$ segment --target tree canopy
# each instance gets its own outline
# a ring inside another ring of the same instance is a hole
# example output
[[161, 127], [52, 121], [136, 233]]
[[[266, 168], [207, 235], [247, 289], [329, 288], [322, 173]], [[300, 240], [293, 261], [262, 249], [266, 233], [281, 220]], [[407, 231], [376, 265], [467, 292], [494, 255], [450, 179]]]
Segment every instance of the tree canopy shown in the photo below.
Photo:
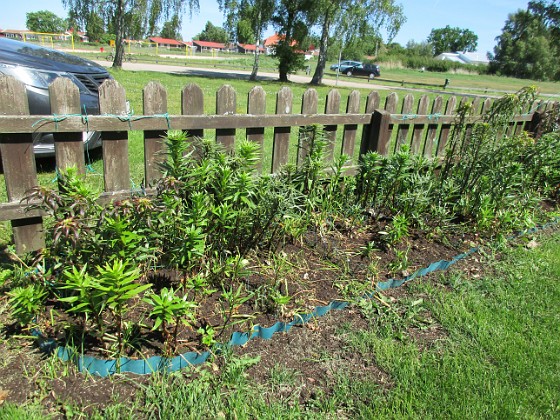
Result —
[[[271, 21], [273, 14], [276, 2], [275, 0], [218, 0], [219, 7], [223, 12], [226, 18], [226, 30], [230, 32], [230, 37], [240, 43], [260, 44], [263, 33]], [[259, 64], [259, 51], [256, 47], [252, 72], [250, 76], [250, 80], [256, 80]]]
[[336, 37], [341, 40], [341, 48], [360, 45], [365, 38], [377, 42], [381, 37], [381, 30], [385, 29], [389, 42], [394, 38], [406, 20], [401, 5], [396, 4], [393, 0], [319, 0], [313, 2], [313, 7], [310, 17], [319, 27], [321, 32], [318, 64], [310, 84], [321, 84], [328, 55], [329, 39]]
[[560, 56], [560, 8], [557, 1], [551, 0], [529, 1], [527, 10], [521, 10], [509, 15], [501, 34], [497, 39], [497, 44], [489, 68], [490, 72], [503, 75], [522, 78], [529, 78], [539, 80], [560, 80], [560, 70], [558, 57]]
[[217, 42], [222, 43], [226, 43], [229, 41], [229, 37], [228, 33], [224, 28], [213, 25], [210, 21], [207, 21], [204, 30], [200, 33], [194, 36], [193, 39], [203, 41]]
[[121, 67], [123, 59], [125, 38], [142, 38], [145, 33], [154, 34], [161, 20], [168, 21], [176, 18], [177, 27], [180, 27], [180, 17], [187, 10], [191, 13], [199, 10], [199, 0], [62, 0], [64, 7], [68, 9], [71, 19], [84, 29], [93, 13], [100, 14], [107, 26], [107, 30], [115, 34], [115, 55], [113, 67]]
[[478, 43], [478, 37], [475, 33], [468, 29], [463, 29], [456, 27], [450, 27], [448, 24], [445, 28], [433, 29], [428, 37], [427, 41], [432, 45], [434, 55], [438, 55], [445, 52], [471, 52], [476, 50]]
[[34, 32], [53, 33], [59, 33], [63, 32], [67, 29], [65, 23], [64, 19], [60, 18], [55, 14], [47, 10], [42, 10], [35, 12], [30, 12], [26, 14], [26, 25], [27, 29]]
[[182, 40], [182, 37], [180, 33], [180, 20], [178, 15], [174, 15], [171, 20], [164, 22], [164, 23], [160, 32], [161, 37], [169, 39]]

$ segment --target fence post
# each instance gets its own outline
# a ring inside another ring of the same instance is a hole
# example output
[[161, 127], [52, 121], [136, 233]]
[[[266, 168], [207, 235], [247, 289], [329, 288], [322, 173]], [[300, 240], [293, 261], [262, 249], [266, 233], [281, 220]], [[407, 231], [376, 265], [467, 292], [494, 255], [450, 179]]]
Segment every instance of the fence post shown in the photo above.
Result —
[[390, 133], [391, 115], [388, 111], [378, 109], [374, 111], [372, 118], [370, 139], [369, 139], [366, 152], [371, 151], [375, 151], [384, 156], [387, 156], [389, 151]]
[[[75, 133], [54, 133], [56, 164], [59, 169], [64, 170], [75, 165], [79, 174], [85, 174], [85, 165], [84, 150], [83, 133], [79, 132]], [[58, 77], [49, 87], [49, 92], [51, 111], [54, 114], [62, 115], [69, 114], [80, 114], [80, 96], [78, 87], [68, 78]]]
[[528, 124], [528, 131], [531, 133], [534, 138], [538, 138], [539, 136], [539, 127], [542, 120], [542, 116], [541, 112], [535, 111], [534, 110], [533, 115], [531, 120]]
[[[380, 101], [380, 97], [378, 91], [371, 91], [367, 97], [366, 102], [365, 113], [373, 115], [374, 111], [379, 107]], [[364, 124], [362, 132], [362, 138], [360, 144], [360, 156], [366, 153], [370, 150], [369, 145], [371, 134], [371, 123], [369, 124]]]
[[[16, 134], [0, 133], [0, 150], [7, 193], [8, 202], [18, 202], [23, 199], [29, 190], [38, 185], [37, 178], [36, 165], [33, 147], [33, 138], [31, 133]], [[12, 220], [13, 235], [17, 253], [20, 254], [44, 248], [45, 244], [42, 217], [33, 217], [24, 219]], [[23, 84], [11, 77], [0, 75], [0, 115], [29, 115], [29, 109], [26, 90]]]

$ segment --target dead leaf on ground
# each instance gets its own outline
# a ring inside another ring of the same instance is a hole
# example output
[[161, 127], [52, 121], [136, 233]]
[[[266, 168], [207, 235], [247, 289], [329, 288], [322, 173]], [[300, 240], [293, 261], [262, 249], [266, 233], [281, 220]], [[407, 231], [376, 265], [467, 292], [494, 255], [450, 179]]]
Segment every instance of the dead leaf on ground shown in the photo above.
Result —
[[526, 244], [526, 248], [531, 249], [533, 249], [539, 246], [538, 242], [534, 240], [532, 240]]
[[2, 405], [6, 399], [9, 393], [9, 391], [4, 390], [0, 389], [0, 405]]

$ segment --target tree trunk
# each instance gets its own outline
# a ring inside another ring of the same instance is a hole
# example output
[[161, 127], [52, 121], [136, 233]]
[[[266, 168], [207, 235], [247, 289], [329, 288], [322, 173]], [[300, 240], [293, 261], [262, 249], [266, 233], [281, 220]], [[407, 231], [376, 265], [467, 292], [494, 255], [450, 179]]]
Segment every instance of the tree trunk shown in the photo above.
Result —
[[255, 48], [255, 54], [253, 66], [251, 74], [249, 80], [252, 81], [256, 81], [258, 71], [259, 67], [259, 55], [260, 57], [259, 49], [259, 45], [261, 34], [261, 30], [259, 29], [257, 33]]
[[118, 0], [117, 4], [116, 17], [116, 30], [115, 51], [115, 55], [113, 63], [113, 68], [121, 68], [123, 60], [124, 52], [124, 18], [125, 12], [124, 8], [126, 0]]
[[320, 85], [324, 74], [324, 70], [326, 63], [327, 58], [328, 38], [330, 26], [330, 21], [329, 16], [327, 11], [324, 18], [321, 36], [319, 53], [318, 62], [314, 74], [310, 83], [312, 85]]

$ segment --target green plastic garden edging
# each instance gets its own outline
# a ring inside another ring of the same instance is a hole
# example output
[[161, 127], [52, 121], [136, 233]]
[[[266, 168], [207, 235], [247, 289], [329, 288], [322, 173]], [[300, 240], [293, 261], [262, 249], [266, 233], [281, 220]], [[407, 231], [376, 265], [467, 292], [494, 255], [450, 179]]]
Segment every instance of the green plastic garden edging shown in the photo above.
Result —
[[[158, 356], [154, 356], [143, 359], [132, 359], [125, 357], [117, 359], [102, 359], [81, 354], [63, 346], [58, 346], [54, 339], [41, 339], [38, 344], [41, 350], [51, 353], [56, 351], [58, 357], [64, 361], [72, 360], [77, 366], [79, 371], [103, 377], [118, 373], [130, 372], [137, 374], [150, 374], [157, 371], [172, 372], [190, 366], [203, 364], [212, 354], [209, 350], [201, 353], [187, 352], [170, 358]], [[305, 324], [314, 318], [320, 317], [335, 309], [345, 309], [350, 302], [335, 300], [324, 306], [318, 306], [310, 313], [296, 315], [291, 322], [277, 322], [270, 327], [254, 326], [251, 332], [234, 332], [226, 346], [241, 346], [256, 338], [270, 340], [275, 333], [288, 332], [293, 326]], [[418, 277], [424, 276], [435, 271], [446, 270], [454, 264], [478, 251], [480, 247], [474, 247], [469, 250], [456, 256], [450, 260], [442, 260], [433, 263], [400, 280], [394, 279], [376, 283], [376, 290], [366, 293], [363, 297], [372, 299], [376, 292], [398, 287]], [[552, 222], [523, 231], [508, 238], [510, 239], [541, 230], [558, 223], [560, 218], [555, 218]], [[35, 330], [34, 335], [41, 336], [39, 332]], [[218, 353], [223, 344], [216, 347]]]

